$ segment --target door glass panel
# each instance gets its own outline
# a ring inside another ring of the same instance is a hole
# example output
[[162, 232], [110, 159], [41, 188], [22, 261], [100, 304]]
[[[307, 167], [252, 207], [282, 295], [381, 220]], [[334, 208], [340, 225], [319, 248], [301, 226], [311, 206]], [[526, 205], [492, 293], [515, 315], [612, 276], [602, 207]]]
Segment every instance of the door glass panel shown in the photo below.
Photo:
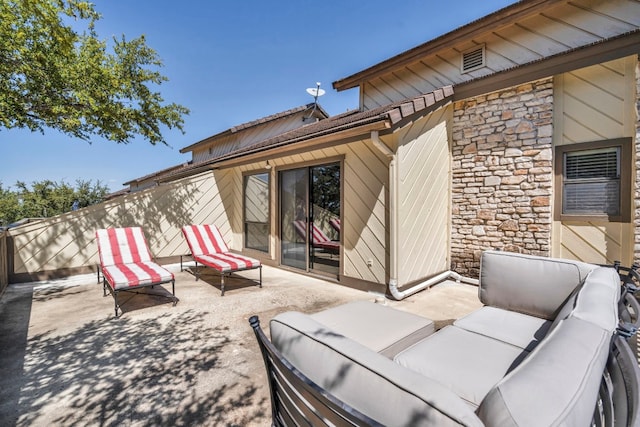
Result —
[[324, 272], [337, 276], [339, 272], [340, 248], [340, 168], [339, 164], [325, 165], [310, 168], [310, 207], [312, 227], [309, 242], [309, 269]]
[[307, 194], [307, 168], [291, 170], [280, 172], [280, 184], [281, 206], [280, 214], [281, 252], [281, 264], [306, 270], [307, 266], [306, 224], [308, 199]]

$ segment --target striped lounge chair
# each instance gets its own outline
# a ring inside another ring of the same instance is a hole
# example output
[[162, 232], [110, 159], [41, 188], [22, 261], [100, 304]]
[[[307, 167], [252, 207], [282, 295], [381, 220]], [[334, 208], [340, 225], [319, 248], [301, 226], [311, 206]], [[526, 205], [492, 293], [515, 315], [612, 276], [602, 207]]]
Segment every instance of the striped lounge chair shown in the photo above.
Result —
[[[312, 223], [312, 246], [323, 249], [328, 252], [333, 253], [339, 253], [340, 247], [340, 243], [336, 241], [332, 241], [319, 227]], [[306, 239], [306, 224], [304, 220], [294, 220], [294, 226], [298, 234], [304, 239]]]
[[196, 263], [196, 271], [195, 269], [196, 281], [199, 277], [199, 272], [198, 263], [216, 270], [221, 274], [221, 295], [224, 296], [225, 290], [225, 277], [234, 272], [253, 269], [259, 269], [260, 274], [259, 287], [262, 288], [262, 266], [259, 260], [233, 253], [231, 253], [218, 228], [214, 225], [191, 225], [181, 228], [191, 252], [191, 256]]
[[339, 233], [340, 233], [341, 229], [341, 220], [338, 218], [334, 218], [329, 220], [329, 223], [334, 230]]
[[153, 261], [143, 231], [140, 227], [130, 227], [128, 228], [117, 228], [101, 229], [96, 231], [96, 236], [100, 261], [98, 279], [100, 278], [99, 272], [102, 271], [103, 292], [106, 297], [107, 287], [114, 298], [116, 318], [121, 309], [118, 299], [118, 292], [133, 291], [138, 288], [158, 285], [171, 282], [172, 286], [172, 294], [173, 306], [178, 302], [175, 296], [175, 280], [173, 274]]

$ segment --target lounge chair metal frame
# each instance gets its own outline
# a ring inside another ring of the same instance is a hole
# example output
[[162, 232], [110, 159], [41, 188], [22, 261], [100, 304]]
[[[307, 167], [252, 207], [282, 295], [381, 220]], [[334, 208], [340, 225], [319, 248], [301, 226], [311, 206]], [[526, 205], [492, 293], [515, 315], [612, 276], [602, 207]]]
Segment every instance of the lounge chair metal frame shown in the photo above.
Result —
[[[100, 242], [99, 231], [96, 232], [96, 241], [98, 246], [100, 257], [100, 263], [97, 267], [97, 275], [98, 283], [102, 282], [103, 288], [103, 297], [107, 296], [108, 289], [114, 299], [114, 303], [115, 317], [119, 317], [119, 310], [122, 314], [121, 304], [118, 298], [118, 294], [122, 292], [127, 292], [137, 294], [143, 294], [137, 290], [141, 288], [148, 287], [154, 288], [157, 285], [165, 284], [170, 282], [172, 285], [172, 292], [171, 296], [157, 293], [143, 293], [147, 295], [159, 296], [173, 301], [173, 307], [177, 304], [178, 300], [175, 294], [175, 278], [172, 273], [160, 266], [151, 258], [151, 254], [144, 238], [140, 244], [144, 244], [144, 247], [137, 247], [136, 254], [140, 249], [144, 249], [144, 254], [150, 258], [145, 262], [154, 264], [158, 268], [168, 273], [170, 278], [137, 284], [131, 285], [130, 283], [127, 288], [118, 288], [116, 284], [111, 282], [104, 272], [105, 265], [103, 263], [103, 249]], [[110, 264], [106, 267], [120, 265], [135, 264], [137, 261], [130, 263], [116, 263]], [[138, 227], [129, 227], [133, 230], [138, 229], [141, 234], [142, 230]], [[106, 233], [118, 229], [108, 229]], [[110, 249], [113, 249], [110, 244], [109, 245]], [[101, 277], [101, 270], [102, 272], [102, 280]]]
[[[225, 276], [230, 277], [232, 273], [242, 271], [250, 270], [255, 269], [259, 269], [259, 288], [262, 288], [262, 264], [258, 267], [253, 267], [236, 269], [228, 272], [222, 272], [215, 268], [212, 268], [219, 272], [221, 276], [221, 295], [224, 296], [225, 292]], [[199, 280], [201, 272], [200, 271], [200, 266], [207, 267], [211, 267], [201, 262], [199, 266], [197, 259], [191, 254], [187, 255], [180, 255], [180, 268], [181, 272], [184, 271], [183, 262], [183, 257], [186, 256], [192, 258], [195, 264], [194, 267], [194, 275], [197, 281]]]
[[[102, 281], [103, 289], [103, 296], [107, 297], [107, 290], [110, 292], [114, 299], [115, 311], [115, 317], [119, 317], [118, 313], [119, 309], [122, 312], [120, 304], [118, 300], [118, 294], [122, 292], [137, 294], [151, 295], [171, 299], [174, 307], [177, 304], [178, 300], [175, 294], [175, 279], [157, 282], [151, 284], [139, 286], [131, 289], [123, 289], [117, 290], [113, 288], [111, 284], [108, 284], [106, 277], [103, 275]], [[136, 289], [147, 287], [154, 289], [156, 285], [166, 284], [170, 282], [172, 285], [172, 295], [170, 296], [164, 294], [154, 293], [140, 292]]]
[[271, 398], [272, 420], [272, 426], [354, 426], [383, 426], [337, 398], [307, 377], [287, 361], [269, 340], [261, 329], [258, 316], [252, 316], [249, 321], [258, 341], [267, 372]]
[[[219, 272], [221, 276], [220, 282], [221, 290], [221, 296], [225, 295], [225, 278], [236, 272], [257, 269], [259, 270], [259, 279], [258, 286], [262, 289], [262, 265], [260, 261], [255, 259], [231, 253], [226, 245], [218, 228], [214, 225], [190, 225], [182, 228], [183, 234], [191, 251], [189, 255], [195, 262], [194, 275], [198, 281], [201, 273], [199, 263], [203, 266], [211, 268]], [[199, 242], [197, 248], [204, 250], [201, 245], [207, 246], [208, 243], [219, 249], [210, 253], [194, 254], [195, 243], [186, 231], [190, 229], [195, 233], [196, 229], [199, 234], [209, 229], [213, 238], [214, 242]], [[225, 270], [222, 265], [229, 261], [220, 260], [220, 262], [208, 262], [203, 258], [208, 256], [214, 256], [231, 257], [232, 261], [250, 263], [245, 267], [232, 267]], [[183, 255], [180, 256], [181, 271], [184, 271], [183, 266]]]

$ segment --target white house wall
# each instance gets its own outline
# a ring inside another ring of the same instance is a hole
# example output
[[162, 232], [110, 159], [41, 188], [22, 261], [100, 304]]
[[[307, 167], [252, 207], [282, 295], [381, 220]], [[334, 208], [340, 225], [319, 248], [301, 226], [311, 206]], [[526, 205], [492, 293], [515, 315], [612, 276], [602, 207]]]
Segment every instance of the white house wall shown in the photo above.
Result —
[[401, 131], [398, 137], [400, 141], [397, 152], [398, 193], [398, 285], [400, 286], [433, 276], [449, 269], [450, 201], [451, 163], [450, 156], [448, 123], [452, 115], [452, 107], [437, 110], [426, 118], [411, 124]]
[[[640, 26], [640, 2], [632, 0], [579, 0], [559, 4], [514, 24], [502, 27], [489, 28], [487, 32], [472, 39], [462, 41], [452, 48], [427, 57], [400, 70], [371, 80], [362, 85], [361, 103], [364, 109], [370, 109], [419, 95], [446, 85], [456, 84], [534, 61], [581, 46], [601, 41], [605, 38], [621, 34], [636, 29]], [[486, 67], [467, 73], [461, 73], [461, 53], [469, 49], [484, 44], [486, 47]]]
[[[554, 145], [572, 144], [626, 137], [635, 137], [637, 117], [635, 113], [636, 93], [636, 67], [638, 63], [637, 57], [633, 56], [581, 69], [554, 77]], [[598, 221], [581, 222], [577, 221], [564, 222], [554, 221], [553, 228], [553, 255], [599, 263], [611, 263], [616, 260], [620, 261], [625, 265], [631, 265], [633, 258], [634, 232], [633, 223]]]

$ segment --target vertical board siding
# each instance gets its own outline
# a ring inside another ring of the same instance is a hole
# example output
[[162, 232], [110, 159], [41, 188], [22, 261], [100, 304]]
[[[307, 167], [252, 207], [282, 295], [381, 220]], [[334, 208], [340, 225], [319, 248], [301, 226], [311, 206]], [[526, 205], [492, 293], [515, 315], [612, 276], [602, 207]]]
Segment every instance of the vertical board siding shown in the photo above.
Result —
[[[549, 7], [542, 12], [526, 18], [515, 24], [497, 28], [488, 28], [486, 32], [470, 40], [464, 40], [450, 49], [427, 56], [420, 61], [388, 74], [372, 79], [362, 85], [362, 108], [372, 109], [434, 90], [445, 85], [453, 85], [564, 52], [577, 47], [594, 43], [637, 29], [640, 25], [640, 2], [632, 0], [578, 0]], [[482, 44], [486, 45], [486, 66], [468, 73], [462, 73], [460, 67], [461, 53], [471, 47]]]
[[449, 255], [450, 187], [451, 177], [447, 122], [452, 113], [452, 108], [438, 110], [426, 118], [416, 122], [401, 132], [397, 159], [399, 184], [398, 205], [398, 282], [400, 286], [433, 276], [449, 269]]
[[224, 229], [228, 220], [213, 176], [210, 172], [141, 192], [122, 196], [110, 201], [10, 230], [9, 234], [13, 240], [13, 274], [27, 273], [31, 274], [48, 271], [91, 266], [98, 264], [97, 249], [95, 242], [95, 230], [100, 228], [138, 226], [143, 227], [152, 253], [159, 258], [179, 255], [188, 253], [188, 249], [181, 234], [181, 227], [193, 223], [216, 223]]
[[[562, 145], [634, 136], [636, 119], [633, 114], [636, 96], [635, 81], [635, 67], [638, 61], [634, 56], [596, 65], [554, 77], [554, 145]], [[633, 230], [630, 223], [566, 222], [555, 221], [553, 227], [553, 256], [569, 258], [596, 263], [610, 263], [617, 260], [629, 265], [633, 258]]]

